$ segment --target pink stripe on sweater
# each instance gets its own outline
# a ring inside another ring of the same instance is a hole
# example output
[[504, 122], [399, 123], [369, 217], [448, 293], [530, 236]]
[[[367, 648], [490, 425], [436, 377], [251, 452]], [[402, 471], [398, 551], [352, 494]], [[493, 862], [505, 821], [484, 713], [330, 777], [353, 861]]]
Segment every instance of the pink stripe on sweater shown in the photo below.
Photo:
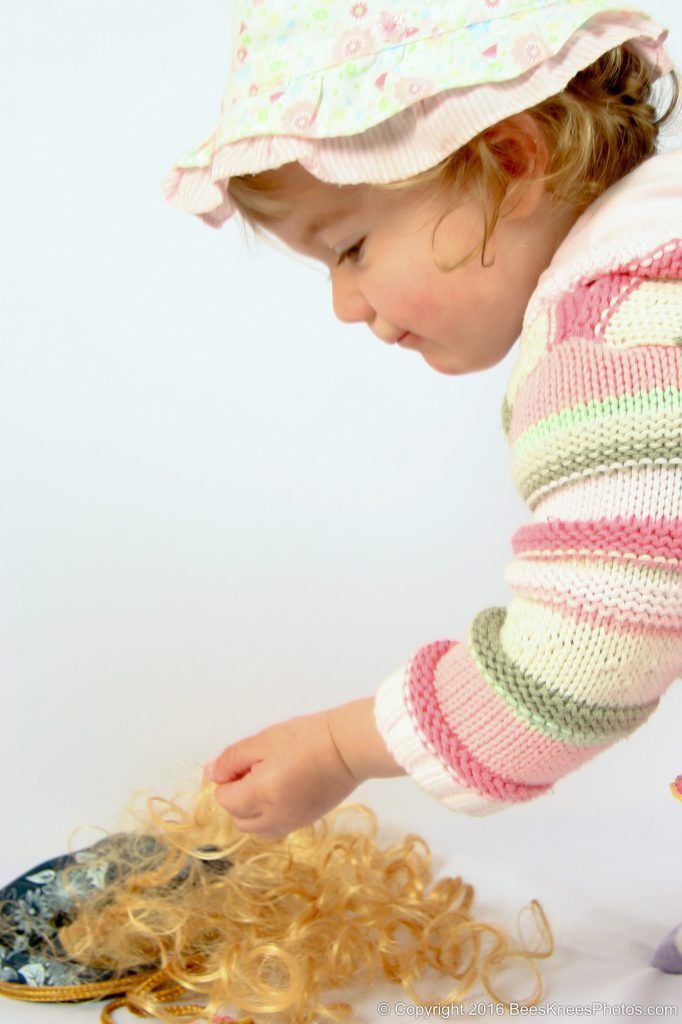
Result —
[[556, 329], [548, 344], [548, 350], [563, 343], [567, 338], [584, 338], [594, 341], [603, 330], [605, 323], [620, 307], [628, 296], [642, 284], [643, 280], [624, 274], [612, 273], [594, 282], [590, 281], [577, 287], [562, 298], [556, 308]]
[[626, 563], [637, 562], [682, 572], [682, 518], [651, 518], [639, 519], [633, 515], [628, 518], [621, 517], [571, 521], [551, 520], [522, 526], [512, 536], [512, 547], [515, 555], [544, 561], [566, 560], [569, 556]]
[[413, 658], [405, 685], [411, 714], [418, 730], [456, 779], [491, 799], [502, 801], [524, 801], [544, 794], [557, 777], [581, 765], [611, 745], [613, 741], [587, 746], [571, 745], [542, 734], [517, 715], [482, 677], [468, 646], [445, 640], [423, 646]]
[[537, 423], [576, 405], [605, 401], [612, 397], [632, 396], [642, 390], [661, 389], [682, 389], [682, 349], [672, 346], [657, 346], [654, 359], [645, 345], [617, 351], [579, 338], [571, 338], [553, 349], [520, 387], [516, 399], [508, 437], [512, 447], [527, 429]]
[[556, 328], [554, 336], [549, 342], [548, 350], [571, 337], [579, 337], [594, 340], [602, 333], [609, 320], [635, 290], [648, 279], [676, 279], [682, 276], [682, 240], [671, 241], [666, 246], [653, 250], [639, 261], [622, 265], [595, 280], [591, 277], [581, 281], [561, 298], [556, 307]]

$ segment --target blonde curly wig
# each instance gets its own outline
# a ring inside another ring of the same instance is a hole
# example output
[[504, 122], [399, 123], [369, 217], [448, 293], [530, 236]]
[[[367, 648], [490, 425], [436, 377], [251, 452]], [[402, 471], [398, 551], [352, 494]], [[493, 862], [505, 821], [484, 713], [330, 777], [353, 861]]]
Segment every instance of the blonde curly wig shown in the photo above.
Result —
[[[423, 1006], [448, 1005], [487, 996], [508, 1008], [510, 1001], [501, 990], [501, 974], [519, 960], [535, 974], [535, 989], [529, 997], [514, 996], [514, 1002], [533, 1007], [542, 997], [542, 981], [534, 960], [549, 957], [555, 950], [551, 930], [538, 900], [529, 904], [545, 946], [531, 951], [510, 941], [503, 927], [473, 918], [474, 888], [459, 877], [444, 877], [432, 884], [430, 848], [414, 833], [387, 847], [378, 843], [376, 816], [363, 804], [344, 804], [322, 819], [279, 840], [269, 841], [239, 831], [214, 796], [214, 784], [203, 778], [199, 791], [182, 793], [173, 798], [147, 797], [145, 812], [135, 811], [135, 834], [154, 837], [155, 843], [138, 844], [134, 869], [121, 862], [112, 883], [89, 897], [74, 892], [75, 916], [57, 932], [65, 954], [56, 949], [49, 955], [109, 970], [121, 985], [97, 983], [50, 993], [0, 982], [0, 994], [45, 1000], [101, 998], [103, 992], [124, 994], [102, 1010], [102, 1024], [113, 1024], [112, 1012], [119, 1007], [159, 1020], [266, 1022], [305, 1024], [354, 1021], [349, 991], [388, 981], [401, 987], [395, 995]], [[425, 978], [451, 984], [447, 994], [427, 996]], [[70, 892], [69, 875], [80, 866], [71, 864], [62, 870], [62, 884]], [[111, 870], [118, 856], [111, 851], [101, 855]], [[189, 1001], [168, 1005], [177, 996]]]

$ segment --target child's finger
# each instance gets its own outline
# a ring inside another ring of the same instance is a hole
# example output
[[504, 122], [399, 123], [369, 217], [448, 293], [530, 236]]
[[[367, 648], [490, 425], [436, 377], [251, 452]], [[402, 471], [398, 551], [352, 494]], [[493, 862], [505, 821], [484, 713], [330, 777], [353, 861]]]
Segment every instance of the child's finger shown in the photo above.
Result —
[[253, 790], [253, 784], [249, 777], [217, 786], [214, 795], [219, 804], [235, 818], [246, 820], [261, 817], [263, 812], [258, 799]]
[[242, 777], [249, 771], [253, 764], [262, 759], [254, 754], [246, 741], [241, 741], [228, 747], [212, 762], [206, 765], [205, 770], [212, 781], [220, 783], [232, 781]]

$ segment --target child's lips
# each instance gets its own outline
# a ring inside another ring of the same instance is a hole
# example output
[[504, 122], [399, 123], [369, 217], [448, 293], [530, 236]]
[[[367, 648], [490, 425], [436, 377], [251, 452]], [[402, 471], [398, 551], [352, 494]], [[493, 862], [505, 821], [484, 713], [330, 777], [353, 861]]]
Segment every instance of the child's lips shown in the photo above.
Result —
[[410, 347], [412, 342], [413, 343], [418, 340], [418, 336], [415, 335], [408, 331], [407, 330], [404, 334], [397, 338], [396, 342], [401, 345], [406, 345]]

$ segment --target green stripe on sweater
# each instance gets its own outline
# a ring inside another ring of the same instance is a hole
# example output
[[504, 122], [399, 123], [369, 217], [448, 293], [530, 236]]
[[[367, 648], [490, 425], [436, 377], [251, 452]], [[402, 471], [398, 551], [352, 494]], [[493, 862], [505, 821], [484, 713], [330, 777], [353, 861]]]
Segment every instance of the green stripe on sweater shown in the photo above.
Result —
[[529, 427], [514, 443], [515, 454], [522, 455], [526, 448], [536, 443], [539, 438], [547, 438], [559, 431], [582, 425], [587, 421], [594, 422], [601, 421], [616, 416], [635, 416], [659, 413], [662, 418], [679, 415], [682, 410], [682, 390], [675, 388], [661, 389], [657, 387], [647, 391], [639, 391], [632, 395], [626, 394], [619, 397], [611, 396], [604, 400], [578, 404], [550, 416]]
[[529, 673], [520, 670], [506, 655], [500, 641], [500, 631], [506, 619], [506, 607], [486, 608], [474, 618], [469, 632], [468, 643], [479, 670], [495, 691], [524, 723], [544, 735], [570, 744], [587, 746], [616, 741], [630, 734], [646, 721], [659, 704], [659, 699], [642, 706], [600, 706], [549, 690], [548, 685], [536, 679]]

